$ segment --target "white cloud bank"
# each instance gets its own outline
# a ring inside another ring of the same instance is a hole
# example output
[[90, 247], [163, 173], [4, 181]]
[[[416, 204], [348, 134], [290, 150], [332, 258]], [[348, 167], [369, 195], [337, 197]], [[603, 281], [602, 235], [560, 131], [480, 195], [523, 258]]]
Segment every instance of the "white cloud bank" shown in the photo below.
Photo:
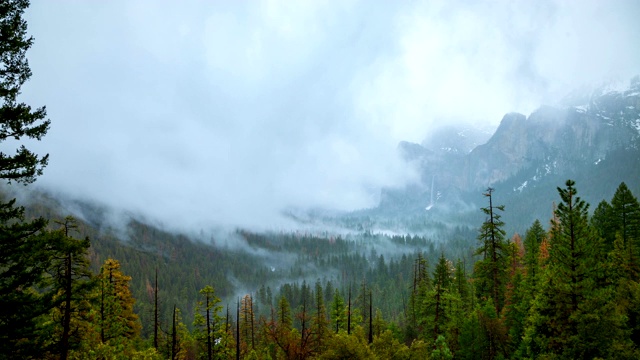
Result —
[[47, 105], [53, 128], [36, 149], [51, 154], [51, 162], [38, 184], [72, 195], [93, 199], [179, 226], [224, 225], [278, 227], [281, 209], [291, 207], [325, 207], [348, 210], [375, 205], [377, 188], [412, 182], [413, 174], [397, 157], [395, 150], [399, 140], [422, 141], [435, 126], [454, 121], [497, 123], [506, 111], [528, 112], [581, 84], [614, 78], [626, 79], [640, 71], [640, 28], [635, 18], [640, 12], [638, 1], [520, 1], [437, 1], [405, 3], [358, 1], [121, 1], [101, 2], [71, 1], [34, 1], [27, 13], [29, 31], [37, 41], [28, 54], [34, 75], [24, 90], [24, 99], [34, 106]]

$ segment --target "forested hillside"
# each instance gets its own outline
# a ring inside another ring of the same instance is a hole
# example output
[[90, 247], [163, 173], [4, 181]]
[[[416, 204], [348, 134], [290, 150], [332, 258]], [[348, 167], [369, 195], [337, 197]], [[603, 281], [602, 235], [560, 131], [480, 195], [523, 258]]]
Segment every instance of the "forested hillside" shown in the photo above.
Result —
[[[251, 358], [458, 358], [463, 359], [490, 358], [636, 358], [639, 353], [640, 331], [637, 310], [640, 303], [640, 208], [636, 198], [623, 182], [610, 200], [599, 203], [590, 216], [589, 205], [580, 198], [575, 182], [569, 181], [557, 191], [556, 211], [549, 218], [534, 222], [524, 234], [506, 234], [503, 218], [510, 210], [495, 202], [499, 195], [492, 188], [483, 194], [487, 205], [478, 211], [487, 219], [474, 230], [451, 230], [449, 243], [412, 236], [390, 236], [366, 232], [335, 236], [328, 234], [235, 232], [232, 239], [243, 246], [221, 246], [211, 239], [198, 239], [169, 233], [133, 220], [124, 229], [100, 228], [79, 220], [61, 219], [53, 206], [57, 202], [41, 194], [31, 200], [26, 217], [49, 216], [48, 237], [64, 235], [67, 241], [82, 243], [79, 260], [86, 259], [85, 276], [72, 280], [76, 287], [89, 289], [70, 302], [73, 308], [83, 309], [72, 322], [87, 335], [70, 339], [73, 344], [72, 357], [117, 355], [125, 357], [194, 358], [208, 355], [210, 340], [212, 356]], [[120, 331], [101, 339], [102, 330], [109, 331], [108, 316], [100, 314], [105, 305], [104, 290], [110, 286], [124, 286], [116, 299]], [[52, 338], [60, 307], [53, 307], [50, 313], [39, 316], [37, 338], [44, 352], [54, 356], [56, 349], [45, 346]], [[202, 334], [207, 323], [211, 328], [211, 337]], [[106, 281], [106, 271], [115, 280]]]

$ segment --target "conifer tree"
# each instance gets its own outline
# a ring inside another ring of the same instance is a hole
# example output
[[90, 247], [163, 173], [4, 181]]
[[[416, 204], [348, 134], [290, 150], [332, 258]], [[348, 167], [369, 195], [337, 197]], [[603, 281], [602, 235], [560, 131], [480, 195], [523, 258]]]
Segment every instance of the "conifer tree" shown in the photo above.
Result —
[[323, 290], [320, 281], [318, 280], [315, 286], [315, 307], [316, 305], [315, 313], [313, 317], [313, 325], [312, 323], [314, 338], [315, 336], [315, 344], [316, 348], [320, 351], [324, 348], [324, 343], [325, 343], [328, 324], [329, 324], [326, 315], [326, 308], [324, 302]]
[[524, 271], [524, 248], [520, 236], [516, 233], [509, 244], [510, 250], [509, 263], [510, 263], [507, 282], [505, 298], [505, 304], [502, 315], [504, 323], [509, 332], [509, 338], [510, 346], [507, 353], [511, 354], [519, 348], [524, 332], [526, 316], [527, 316], [530, 301], [527, 297], [526, 287], [523, 276]]
[[198, 343], [199, 357], [210, 360], [224, 357], [218, 355], [223, 352], [223, 337], [227, 336], [220, 313], [222, 309], [221, 300], [215, 295], [215, 291], [212, 286], [208, 285], [199, 291], [200, 295], [200, 299], [197, 303], [194, 315], [194, 338]]
[[408, 319], [405, 330], [405, 339], [409, 342], [423, 335], [424, 330], [423, 327], [424, 322], [419, 319], [424, 319], [427, 315], [423, 306], [432, 285], [428, 269], [428, 263], [420, 251], [414, 263], [413, 276], [413, 280], [409, 302], [409, 307], [407, 315]]
[[489, 187], [483, 195], [489, 199], [489, 206], [481, 209], [487, 217], [481, 228], [478, 239], [482, 245], [476, 249], [476, 255], [482, 255], [483, 259], [476, 262], [474, 270], [474, 276], [476, 280], [477, 296], [481, 299], [491, 299], [495, 307], [495, 312], [499, 315], [504, 303], [504, 296], [505, 280], [508, 256], [508, 248], [505, 238], [504, 224], [498, 211], [504, 211], [504, 205], [497, 206], [493, 205], [493, 189]]
[[241, 300], [240, 319], [240, 326], [241, 338], [243, 339], [243, 343], [241, 344], [243, 348], [243, 352], [249, 352], [249, 347], [253, 350], [255, 350], [255, 319], [253, 303], [253, 299], [250, 294], [246, 294]]
[[[0, 358], [23, 358], [29, 356], [41, 356], [42, 346], [32, 343], [36, 338], [38, 318], [49, 311], [52, 307], [51, 298], [34, 291], [34, 287], [42, 286], [43, 274], [49, 265], [50, 259], [45, 246], [47, 239], [43, 235], [46, 224], [44, 219], [40, 218], [29, 221], [24, 221], [24, 208], [16, 206], [15, 199], [8, 200], [2, 199], [0, 203]], [[33, 38], [27, 35], [27, 23], [22, 17], [29, 4], [29, 0], [5, 0], [0, 3], [0, 143], [2, 147], [0, 154], [0, 179], [5, 181], [26, 184], [32, 183], [40, 175], [48, 160], [48, 155], [38, 156], [20, 143], [29, 139], [39, 140], [46, 134], [51, 122], [45, 119], [46, 111], [44, 107], [34, 109], [18, 100], [22, 85], [32, 76], [25, 52], [33, 45]], [[19, 146], [13, 155], [5, 151], [12, 146]], [[6, 144], [7, 139], [12, 143]]]
[[451, 282], [452, 273], [450, 264], [442, 252], [435, 268], [433, 278], [433, 286], [426, 301], [425, 307], [430, 314], [428, 318], [432, 320], [432, 327], [431, 331], [433, 342], [442, 334], [448, 319], [449, 312], [447, 308], [450, 303], [450, 295], [449, 293]]
[[123, 274], [120, 269], [120, 264], [117, 260], [111, 259], [107, 259], [101, 268], [98, 277], [97, 293], [98, 309], [98, 326], [101, 343], [120, 348], [126, 347], [129, 340], [138, 336], [140, 332], [141, 327], [138, 320], [138, 316], [133, 312], [133, 307], [135, 300], [132, 295], [129, 286], [132, 277]]
[[[614, 237], [619, 234], [622, 245], [628, 252], [629, 266], [637, 272], [640, 267], [639, 250], [640, 252], [640, 205], [635, 197], [623, 181], [617, 189], [611, 201], [610, 219], [609, 222]], [[638, 280], [636, 272], [634, 280]]]
[[299, 341], [300, 339], [293, 327], [293, 320], [290, 305], [285, 296], [281, 296], [278, 302], [278, 307], [276, 313], [276, 319], [274, 319], [267, 324], [266, 329], [267, 336], [271, 342], [275, 343], [286, 358], [293, 358], [297, 355]]
[[346, 318], [345, 309], [345, 302], [338, 289], [335, 289], [334, 297], [331, 306], [331, 319], [334, 325], [335, 333], [338, 333], [340, 329], [344, 329], [346, 321], [345, 316]]
[[[182, 313], [178, 307], [175, 304], [173, 307], [170, 332], [167, 333], [164, 342], [159, 342], [159, 346], [162, 354], [165, 355], [161, 359], [184, 360], [196, 358], [196, 353], [194, 350], [194, 342], [189, 331], [183, 321]], [[155, 359], [155, 357], [141, 357], [138, 358], [151, 359]], [[155, 350], [154, 347], [148, 350]]]
[[562, 202], [557, 206], [549, 240], [549, 256], [528, 321], [530, 325], [527, 329], [525, 339], [528, 349], [528, 355], [535, 358], [543, 356], [558, 356], [562, 358], [580, 358], [607, 357], [611, 355], [612, 345], [621, 338], [622, 317], [612, 300], [613, 293], [611, 287], [602, 285], [603, 268], [601, 240], [588, 223], [588, 204], [578, 197], [574, 181], [568, 180], [564, 189], [558, 188]]
[[615, 230], [612, 221], [612, 212], [613, 210], [610, 204], [606, 201], [602, 200], [595, 209], [591, 218], [590, 222], [596, 232], [603, 240], [603, 251], [608, 252], [612, 250], [615, 237]]
[[455, 290], [461, 301], [464, 308], [468, 305], [469, 293], [469, 288], [468, 281], [464, 264], [462, 260], [458, 259], [456, 263], [454, 278], [455, 280]]
[[[625, 183], [621, 183], [613, 196], [609, 210], [607, 220], [609, 234], [615, 234], [615, 239], [613, 243], [613, 248], [609, 254], [610, 272], [610, 279], [615, 287], [615, 300], [618, 307], [626, 318], [625, 329], [629, 334], [629, 346], [635, 349], [635, 357], [640, 356], [640, 317], [640, 264], [638, 250], [638, 243], [640, 239], [638, 235], [638, 228], [640, 220], [640, 211], [637, 200], [627, 187]], [[634, 354], [633, 350], [627, 350], [629, 354]]]
[[312, 330], [309, 325], [311, 319], [309, 309], [309, 300], [310, 296], [309, 291], [309, 287], [304, 280], [301, 290], [301, 302], [302, 302], [296, 315], [297, 320], [300, 325], [300, 335], [299, 344], [297, 348], [297, 356], [300, 358], [306, 358], [313, 352], [312, 345]]
[[546, 235], [546, 233], [540, 221], [536, 219], [529, 229], [526, 231], [523, 245], [525, 250], [523, 262], [524, 262], [526, 276], [531, 287], [535, 289], [535, 280], [538, 273], [540, 247]]
[[54, 301], [55, 307], [51, 313], [53, 329], [53, 344], [49, 346], [51, 352], [59, 355], [60, 359], [67, 359], [71, 350], [78, 348], [89, 330], [89, 319], [91, 292], [94, 288], [95, 284], [92, 273], [89, 267], [88, 251], [90, 244], [88, 237], [81, 240], [70, 237], [70, 231], [77, 228], [75, 219], [69, 216], [65, 218], [63, 222], [59, 222], [61, 229], [52, 233], [49, 243], [52, 260], [52, 264], [49, 270], [51, 291], [55, 293]]
[[472, 301], [473, 297], [470, 293], [470, 289], [465, 271], [463, 262], [459, 258], [456, 264], [451, 289], [447, 301], [448, 309], [447, 313], [448, 321], [446, 325], [446, 338], [450, 349], [454, 354], [460, 350], [460, 338], [465, 321], [473, 308]]

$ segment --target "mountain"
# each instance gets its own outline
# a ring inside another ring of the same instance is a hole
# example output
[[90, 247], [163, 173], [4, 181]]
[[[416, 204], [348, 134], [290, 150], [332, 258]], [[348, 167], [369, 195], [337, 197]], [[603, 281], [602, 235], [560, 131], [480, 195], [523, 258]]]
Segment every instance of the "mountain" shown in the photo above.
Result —
[[[465, 152], [465, 143], [461, 143], [458, 134], [448, 131], [449, 139], [437, 136], [421, 144], [403, 142], [398, 146], [407, 163], [416, 167], [421, 175], [421, 181], [401, 189], [383, 189], [380, 206], [372, 213], [404, 216], [438, 218], [445, 222], [448, 216], [471, 209], [476, 212], [484, 204], [480, 195], [487, 187], [495, 188], [497, 201], [511, 204], [518, 216], [512, 216], [519, 231], [538, 217], [542, 220], [549, 219], [551, 212], [548, 204], [555, 200], [555, 187], [562, 185], [567, 178], [577, 179], [581, 196], [595, 205], [604, 198], [611, 198], [609, 192], [624, 180], [637, 194], [640, 176], [640, 116], [640, 77], [634, 77], [624, 89], [600, 86], [587, 93], [573, 94], [554, 106], [542, 106], [528, 116], [517, 113], [507, 113], [493, 135], [485, 143]], [[441, 146], [447, 142], [462, 145], [458, 148]], [[530, 201], [543, 193], [546, 201]], [[531, 207], [527, 208], [521, 203], [524, 198]], [[439, 215], [425, 214], [432, 211]], [[517, 211], [518, 207], [527, 210]], [[538, 188], [544, 189], [538, 194]]]

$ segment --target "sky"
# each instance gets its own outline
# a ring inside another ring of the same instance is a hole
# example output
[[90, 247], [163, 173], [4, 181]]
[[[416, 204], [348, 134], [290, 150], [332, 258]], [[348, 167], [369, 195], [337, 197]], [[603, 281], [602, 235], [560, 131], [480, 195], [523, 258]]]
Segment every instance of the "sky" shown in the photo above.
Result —
[[399, 141], [421, 142], [442, 124], [469, 123], [496, 127], [504, 114], [513, 111], [528, 114], [541, 104], [550, 104], [577, 87], [609, 80], [624, 81], [640, 73], [640, 1], [294, 1], [290, 0], [200, 1], [113, 0], [109, 1], [34, 0], [24, 16], [36, 41], [27, 54], [34, 75], [23, 88], [22, 99], [34, 107], [45, 105], [52, 125], [44, 140], [28, 145], [37, 151], [50, 154], [50, 164], [36, 184], [55, 193], [94, 201], [177, 227], [239, 226], [275, 229], [288, 225], [281, 215], [283, 210], [321, 208], [347, 211], [376, 206], [381, 187], [404, 186], [417, 180], [416, 171], [400, 159], [397, 148]]

